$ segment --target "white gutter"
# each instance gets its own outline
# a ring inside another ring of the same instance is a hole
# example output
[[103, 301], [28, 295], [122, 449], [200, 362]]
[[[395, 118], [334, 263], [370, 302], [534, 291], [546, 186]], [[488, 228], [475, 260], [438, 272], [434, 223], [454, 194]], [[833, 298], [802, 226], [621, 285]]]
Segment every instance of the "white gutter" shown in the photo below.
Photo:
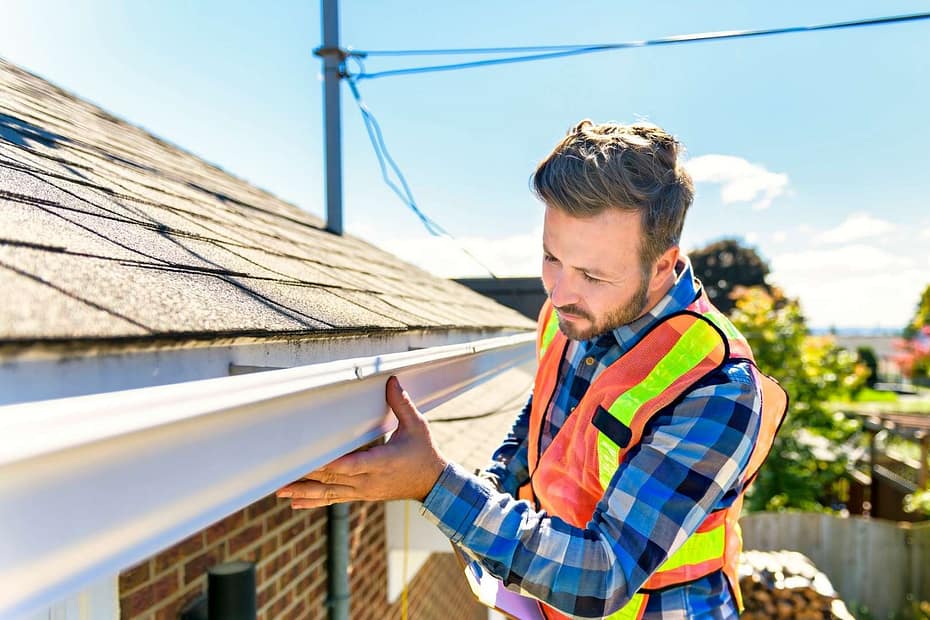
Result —
[[424, 412], [497, 374], [532, 357], [534, 335], [529, 333], [415, 351], [338, 361], [260, 373], [103, 394], [0, 407], [0, 617], [19, 617], [62, 598], [88, 584], [120, 571], [270, 493], [307, 472], [390, 431], [394, 422], [384, 403], [384, 381], [395, 373]]

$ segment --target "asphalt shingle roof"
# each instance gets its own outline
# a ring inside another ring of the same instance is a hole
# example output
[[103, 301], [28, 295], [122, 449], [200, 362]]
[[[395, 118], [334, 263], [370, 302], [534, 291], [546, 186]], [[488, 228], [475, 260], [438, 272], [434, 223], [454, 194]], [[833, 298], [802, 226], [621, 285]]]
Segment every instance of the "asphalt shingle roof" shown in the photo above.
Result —
[[380, 332], [416, 329], [531, 329], [534, 324], [518, 314], [453, 282], [435, 277], [355, 237], [329, 235], [316, 217], [84, 101], [0, 59], [0, 289], [6, 297], [0, 307], [0, 342], [24, 344], [53, 341], [181, 337], [207, 339], [240, 335], [269, 336], [347, 331]]
[[493, 453], [510, 431], [517, 416], [525, 404], [532, 389], [536, 365], [534, 359], [495, 376], [476, 389], [471, 390], [439, 406], [427, 413], [434, 441], [445, 457], [470, 470], [487, 467]]

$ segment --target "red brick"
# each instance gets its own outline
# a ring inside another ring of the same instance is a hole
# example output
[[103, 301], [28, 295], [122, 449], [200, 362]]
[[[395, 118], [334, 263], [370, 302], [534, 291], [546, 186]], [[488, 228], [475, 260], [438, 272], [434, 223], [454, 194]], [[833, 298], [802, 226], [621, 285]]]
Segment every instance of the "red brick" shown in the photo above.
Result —
[[206, 573], [209, 568], [223, 561], [222, 546], [218, 545], [186, 562], [184, 566], [184, 584], [188, 585]]
[[321, 571], [314, 571], [302, 577], [295, 587], [298, 592], [309, 591], [313, 591], [318, 587], [326, 583], [326, 575], [321, 573]]
[[267, 612], [270, 618], [280, 618], [282, 613], [290, 606], [293, 601], [294, 595], [293, 589], [286, 592], [278, 596], [272, 603]]
[[265, 521], [265, 531], [269, 532], [282, 525], [292, 518], [294, 517], [294, 511], [286, 504], [278, 507], [277, 509], [266, 516]]
[[155, 557], [155, 573], [158, 574], [179, 563], [186, 558], [194, 555], [204, 549], [204, 536], [202, 530], [160, 553]]
[[259, 517], [272, 510], [278, 505], [278, 499], [273, 495], [269, 495], [252, 504], [246, 508], [248, 520], [254, 520]]
[[293, 553], [291, 549], [285, 549], [272, 558], [262, 569], [262, 579], [265, 581], [272, 581], [277, 573], [290, 563], [293, 558]]
[[162, 603], [179, 589], [179, 574], [174, 571], [150, 583], [121, 599], [121, 614], [123, 618], [132, 618], [140, 615], [156, 605]]
[[307, 530], [307, 525], [303, 520], [299, 520], [283, 529], [279, 534], [279, 539], [282, 544], [289, 544], [302, 534], [303, 532]]
[[265, 540], [257, 547], [253, 548], [241, 555], [240, 559], [246, 561], [258, 563], [270, 557], [279, 547], [277, 542], [273, 536], [272, 538]]
[[176, 573], [172, 573], [156, 581], [152, 585], [154, 598], [158, 601], [161, 602], [167, 599], [168, 597], [179, 589], [179, 575]]
[[301, 554], [307, 552], [315, 543], [321, 539], [321, 529], [314, 529], [307, 532], [300, 538], [296, 541], [293, 542], [293, 547], [296, 553]]
[[228, 552], [230, 556], [234, 556], [246, 547], [259, 540], [262, 535], [262, 528], [261, 524], [255, 524], [248, 527], [229, 538], [228, 543]]
[[257, 608], [261, 609], [267, 605], [275, 596], [278, 591], [277, 583], [271, 582], [259, 590], [257, 594]]
[[153, 620], [177, 620], [180, 612], [188, 603], [201, 596], [203, 593], [200, 588], [188, 588], [183, 592], [179, 593], [170, 603], [157, 609], [154, 614]]
[[211, 545], [227, 536], [241, 527], [245, 524], [245, 510], [241, 510], [232, 514], [208, 527], [205, 531], [206, 537], [206, 544]]
[[[294, 511], [285, 519], [286, 503], [265, 498], [252, 506], [210, 526], [203, 534], [201, 547], [186, 555], [175, 550], [175, 591], [162, 600], [165, 593], [150, 583], [128, 582], [128, 574], [122, 577], [122, 583], [137, 583], [134, 590], [121, 592], [125, 609], [129, 606], [131, 595], [144, 591], [141, 614], [122, 616], [136, 620], [174, 620], [176, 612], [205, 585], [203, 574], [181, 589], [181, 584], [197, 573], [214, 549], [235, 549], [219, 560], [248, 558], [259, 563], [258, 595], [260, 599], [259, 617], [265, 620], [325, 620], [327, 611], [325, 603], [327, 592], [325, 510]], [[352, 550], [350, 586], [352, 593], [351, 617], [358, 620], [379, 620], [399, 617], [399, 609], [386, 601], [386, 561], [383, 505], [379, 503], [356, 503], [352, 508], [355, 546]], [[476, 618], [470, 611], [470, 598], [460, 599], [458, 595], [471, 596], [453, 559], [453, 573], [448, 575], [431, 561], [421, 572], [429, 579], [425, 582], [419, 572], [411, 589], [411, 618]], [[157, 573], [154, 559], [149, 562], [149, 578], [160, 579], [168, 573]], [[172, 565], [163, 558], [160, 565], [167, 568]]]
[[122, 572], [119, 576], [119, 589], [120, 593], [128, 593], [135, 588], [148, 581], [150, 577], [150, 563], [147, 559], [146, 561]]
[[288, 587], [299, 579], [299, 578], [309, 567], [308, 557], [294, 562], [294, 563], [280, 572], [277, 578], [277, 582], [281, 589]]
[[152, 606], [154, 601], [152, 597], [152, 593], [150, 588], [143, 588], [129, 595], [121, 597], [120, 602], [121, 618], [125, 619], [134, 618], [140, 615]]

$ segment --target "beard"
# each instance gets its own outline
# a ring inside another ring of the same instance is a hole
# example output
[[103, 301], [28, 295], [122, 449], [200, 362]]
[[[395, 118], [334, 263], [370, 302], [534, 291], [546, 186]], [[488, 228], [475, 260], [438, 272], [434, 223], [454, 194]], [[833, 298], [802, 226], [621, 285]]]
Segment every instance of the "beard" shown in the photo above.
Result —
[[[630, 301], [626, 304], [609, 311], [599, 320], [583, 309], [575, 305], [570, 305], [556, 308], [560, 331], [571, 340], [589, 340], [601, 334], [605, 333], [632, 322], [644, 314], [646, 308], [648, 293], [648, 279], [641, 278], [639, 287]], [[558, 312], [559, 311], [578, 316], [587, 321], [590, 325], [586, 328], [582, 328], [562, 319]]]

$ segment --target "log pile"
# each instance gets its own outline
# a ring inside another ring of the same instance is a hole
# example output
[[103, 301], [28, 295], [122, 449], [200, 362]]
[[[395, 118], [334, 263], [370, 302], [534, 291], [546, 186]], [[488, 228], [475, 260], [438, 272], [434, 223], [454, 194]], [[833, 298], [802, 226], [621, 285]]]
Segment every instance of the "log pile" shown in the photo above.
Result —
[[819, 571], [807, 557], [800, 553], [784, 551], [771, 552], [745, 551], [740, 558], [739, 581], [745, 607], [740, 619], [757, 620], [823, 620], [828, 619], [855, 620], [833, 587], [826, 575]]

